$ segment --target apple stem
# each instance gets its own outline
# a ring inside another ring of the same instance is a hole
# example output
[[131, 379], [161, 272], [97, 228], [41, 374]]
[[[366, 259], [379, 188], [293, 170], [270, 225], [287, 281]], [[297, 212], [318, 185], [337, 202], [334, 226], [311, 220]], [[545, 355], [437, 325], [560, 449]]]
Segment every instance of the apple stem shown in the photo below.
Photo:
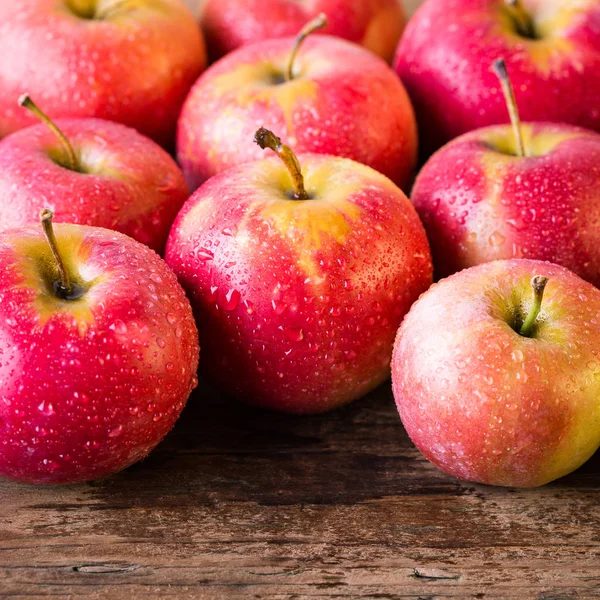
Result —
[[254, 140], [263, 150], [268, 148], [274, 151], [282, 160], [291, 175], [294, 187], [294, 198], [298, 200], [307, 200], [310, 198], [304, 186], [304, 180], [298, 160], [291, 148], [286, 145], [282, 144], [281, 139], [272, 132], [262, 127], [255, 134]]
[[533, 39], [536, 38], [534, 25], [532, 20], [523, 7], [520, 0], [505, 0], [505, 3], [509, 8], [516, 23], [519, 33], [525, 37]]
[[500, 58], [493, 62], [493, 68], [501, 84], [511, 121], [517, 146], [518, 156], [525, 157], [526, 153], [518, 108], [513, 88], [504, 59]]
[[540, 312], [545, 289], [548, 282], [548, 278], [539, 275], [532, 278], [531, 284], [533, 292], [533, 301], [528, 314], [519, 332], [523, 337], [530, 337]]
[[45, 123], [61, 142], [66, 153], [68, 161], [68, 168], [73, 171], [80, 172], [80, 167], [79, 162], [72, 146], [68, 139], [65, 135], [58, 127], [31, 99], [26, 93], [18, 99], [19, 105], [30, 111], [44, 123]]
[[325, 14], [322, 13], [305, 25], [298, 35], [289, 59], [288, 65], [285, 76], [287, 81], [291, 81], [294, 77], [294, 64], [299, 50], [304, 41], [314, 32], [327, 26], [327, 18]]
[[50, 209], [43, 209], [40, 213], [40, 218], [45, 236], [56, 263], [60, 278], [60, 293], [63, 298], [67, 298], [73, 294], [73, 287], [67, 270], [59, 250], [52, 223], [53, 213]]

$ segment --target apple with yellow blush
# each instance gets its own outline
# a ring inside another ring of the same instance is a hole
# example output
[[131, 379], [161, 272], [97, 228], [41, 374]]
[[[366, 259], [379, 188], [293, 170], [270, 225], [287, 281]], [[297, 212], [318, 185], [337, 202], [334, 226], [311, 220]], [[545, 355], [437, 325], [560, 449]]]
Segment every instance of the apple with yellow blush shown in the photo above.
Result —
[[173, 147], [177, 118], [189, 89], [206, 66], [206, 52], [201, 32], [193, 14], [182, 0], [7, 0], [0, 3], [0, 138], [35, 123], [35, 118], [15, 107], [16, 99], [26, 91], [39, 102], [53, 119], [64, 117], [93, 117], [119, 122], [134, 128], [169, 149]]
[[406, 189], [412, 180], [417, 156], [417, 134], [413, 110], [404, 88], [391, 68], [380, 59], [357, 45], [329, 36], [309, 34], [325, 26], [326, 20], [322, 15], [306, 26], [298, 37], [269, 40], [241, 48], [212, 65], [197, 81], [184, 104], [178, 127], [177, 157], [192, 191], [212, 176], [233, 166], [261, 158], [260, 149], [249, 147], [247, 140], [252, 138], [258, 123], [284, 134], [291, 148], [298, 153], [308, 152], [346, 157], [370, 166]]
[[172, 272], [156, 253], [125, 235], [102, 228], [68, 224], [52, 225], [52, 211], [42, 210], [40, 223], [0, 232], [0, 412], [0, 475], [29, 484], [72, 484], [116, 473], [143, 458], [161, 441], [175, 423], [197, 381], [198, 338], [190, 304]]
[[396, 340], [392, 362], [393, 391], [404, 427], [415, 444], [429, 460], [447, 473], [464, 480], [503, 486], [536, 487], [571, 473], [589, 459], [600, 445], [600, 291], [563, 267], [540, 261], [513, 259], [488, 263], [462, 271], [432, 286], [415, 304], [403, 322]]
[[595, 0], [427, 0], [410, 21], [399, 46], [394, 64], [414, 104], [422, 137], [423, 153], [426, 157], [451, 139], [477, 128], [505, 122], [505, 108], [502, 95], [489, 65], [499, 57], [504, 57], [512, 76], [517, 100], [524, 120], [560, 122], [600, 131], [600, 3]]
[[347, 159], [315, 154], [296, 155], [274, 135], [263, 128], [255, 134], [259, 147], [271, 149], [279, 155], [235, 167], [208, 180], [185, 204], [170, 233], [165, 259], [190, 297], [198, 324], [203, 352], [200, 370], [218, 387], [245, 402], [280, 411], [301, 414], [329, 411], [364, 395], [389, 377], [389, 364], [395, 332], [411, 304], [431, 285], [432, 271], [430, 252], [423, 227], [406, 196], [388, 179], [372, 169]]
[[20, 100], [20, 104], [35, 114], [43, 123], [17, 131], [0, 141], [0, 230], [21, 226], [38, 221], [40, 209], [47, 207], [53, 211], [55, 221], [102, 227], [119, 231], [149, 246], [157, 252], [163, 253], [172, 222], [189, 194], [183, 175], [171, 156], [154, 142], [136, 131], [121, 124], [95, 118], [72, 118], [53, 121], [25, 94]]
[[327, 15], [329, 23], [323, 33], [343, 38], [361, 45], [390, 63], [405, 24], [404, 12], [399, 0], [312, 0], [299, 2], [294, 0], [208, 0], [204, 4], [201, 15], [201, 22], [211, 57], [217, 59], [241, 46], [272, 38], [277, 38], [295, 35], [307, 21], [322, 13]]
[[421, 171], [414, 185], [411, 198], [428, 232], [437, 276], [444, 277], [462, 269], [498, 259], [523, 258], [546, 260], [563, 265], [595, 285], [600, 287], [600, 247], [597, 242], [600, 223], [600, 134], [569, 125], [552, 123], [521, 123], [505, 62], [501, 58], [493, 64], [507, 99], [512, 125], [491, 126], [470, 132], [449, 143], [430, 158]]

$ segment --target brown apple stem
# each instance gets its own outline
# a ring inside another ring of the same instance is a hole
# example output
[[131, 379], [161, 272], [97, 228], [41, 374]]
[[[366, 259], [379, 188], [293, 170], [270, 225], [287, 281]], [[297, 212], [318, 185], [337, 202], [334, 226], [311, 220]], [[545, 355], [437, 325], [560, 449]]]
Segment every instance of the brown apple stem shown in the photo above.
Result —
[[25, 95], [21, 96], [18, 101], [19, 105], [25, 108], [31, 112], [43, 122], [47, 125], [49, 129], [53, 132], [60, 141], [66, 153], [68, 161], [68, 168], [73, 171], [80, 172], [80, 165], [74, 150], [68, 139], [62, 131], [58, 127], [31, 99], [26, 93]]
[[304, 178], [301, 171], [301, 167], [297, 158], [289, 146], [281, 144], [281, 140], [272, 132], [262, 127], [255, 133], [254, 141], [263, 149], [269, 148], [275, 152], [282, 160], [291, 175], [294, 187], [294, 198], [298, 200], [307, 200], [310, 198], [304, 187]]
[[512, 16], [517, 26], [518, 32], [523, 36], [528, 38], [535, 39], [536, 35], [534, 24], [531, 18], [522, 5], [521, 0], [505, 0], [505, 3], [510, 10]]
[[514, 91], [507, 69], [504, 59], [500, 58], [493, 62], [493, 68], [500, 81], [507, 106], [515, 137], [517, 148], [518, 156], [523, 157], [527, 156], [521, 126], [521, 121], [515, 96]]
[[531, 282], [533, 293], [533, 301], [528, 314], [519, 332], [523, 337], [531, 337], [531, 335], [540, 312], [545, 289], [548, 282], [548, 278], [539, 275], [534, 277]]
[[40, 213], [40, 218], [45, 236], [56, 263], [60, 278], [60, 291], [65, 298], [73, 295], [73, 287], [67, 269], [60, 253], [52, 225], [53, 213], [50, 209], [43, 209]]
[[294, 77], [294, 64], [299, 50], [304, 41], [314, 32], [327, 26], [327, 19], [326, 15], [322, 13], [303, 27], [296, 39], [293, 49], [290, 56], [285, 76], [287, 81], [291, 81]]

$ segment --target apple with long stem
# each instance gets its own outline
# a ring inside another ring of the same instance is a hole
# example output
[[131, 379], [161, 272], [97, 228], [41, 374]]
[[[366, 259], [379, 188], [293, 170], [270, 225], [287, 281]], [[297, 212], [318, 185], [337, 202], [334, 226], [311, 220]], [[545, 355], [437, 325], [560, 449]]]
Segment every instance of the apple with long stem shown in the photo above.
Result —
[[405, 24], [405, 15], [398, 0], [317, 0], [306, 3], [293, 0], [255, 0], [251, 2], [244, 0], [208, 0], [204, 3], [201, 15], [201, 22], [211, 57], [219, 58], [239, 47], [266, 39], [292, 36], [308, 21], [321, 13], [327, 14], [329, 23], [324, 32], [360, 44], [390, 63]]
[[65, 484], [93, 479], [120, 471], [146, 456], [172, 428], [195, 385], [199, 351], [197, 332], [188, 300], [171, 271], [153, 251], [124, 235], [99, 228], [67, 224], [52, 226], [52, 211], [41, 211], [41, 224], [0, 232], [0, 371], [0, 475], [20, 481], [39, 484]]
[[21, 130], [0, 141], [0, 230], [36, 222], [41, 208], [48, 207], [55, 212], [55, 221], [99, 226], [122, 232], [162, 253], [173, 221], [189, 194], [183, 175], [173, 159], [155, 143], [134, 130], [119, 124], [97, 119], [63, 119], [53, 122], [34, 103], [29, 96], [23, 96], [19, 103], [39, 118], [42, 124]]
[[399, 330], [392, 361], [393, 390], [402, 421], [411, 439], [429, 460], [447, 473], [466, 480], [501, 486], [536, 487], [568, 474], [584, 463], [600, 446], [600, 330], [600, 291], [563, 267], [539, 261], [513, 260], [488, 263], [465, 270], [433, 286], [413, 307]]
[[206, 54], [202, 35], [193, 15], [182, 0], [20, 0], [0, 2], [0, 22], [2, 26], [0, 47], [0, 138], [34, 123], [32, 116], [15, 109], [14, 100], [27, 91], [43, 105], [52, 118], [69, 117], [95, 117], [123, 123], [134, 128], [170, 149], [173, 145], [177, 118], [188, 91], [206, 65]]
[[432, 267], [427, 240], [422, 226], [408, 199], [392, 182], [374, 170], [347, 159], [314, 154], [296, 155], [271, 132], [262, 128], [255, 134], [258, 147], [271, 149], [277, 156], [242, 165], [209, 179], [186, 203], [173, 225], [165, 257], [191, 298], [199, 328], [203, 353], [200, 371], [221, 389], [243, 401], [276, 410], [300, 414], [326, 412], [360, 397], [389, 377], [389, 364], [395, 332], [409, 307], [431, 283]]
[[410, 21], [400, 43], [395, 61], [395, 67], [408, 91], [416, 110], [422, 142], [423, 155], [427, 156], [455, 137], [477, 128], [505, 122], [505, 107], [495, 79], [488, 67], [497, 57], [504, 57], [512, 75], [515, 92], [523, 118], [527, 121], [561, 122], [600, 131], [600, 2], [593, 0], [427, 0]]
[[412, 200], [428, 232], [437, 276], [443, 277], [465, 268], [498, 259], [523, 258], [546, 260], [562, 265], [600, 287], [600, 134], [564, 124], [536, 123], [521, 123], [505, 62], [500, 58], [493, 65], [507, 100], [512, 126], [493, 126], [468, 133], [451, 142], [431, 157], [418, 176], [412, 191]]
[[413, 111], [404, 88], [388, 65], [364, 49], [340, 39], [322, 35], [308, 36], [326, 25], [326, 17], [320, 16], [304, 28], [298, 37], [264, 41], [235, 51], [209, 68], [193, 87], [184, 105], [178, 127], [177, 155], [189, 185], [193, 190], [212, 176], [230, 167], [261, 158], [259, 149], [247, 145], [259, 122], [272, 130], [283, 132], [296, 153], [310, 152], [347, 157], [372, 167], [390, 178], [401, 187], [407, 188], [412, 179], [417, 154], [417, 134]]

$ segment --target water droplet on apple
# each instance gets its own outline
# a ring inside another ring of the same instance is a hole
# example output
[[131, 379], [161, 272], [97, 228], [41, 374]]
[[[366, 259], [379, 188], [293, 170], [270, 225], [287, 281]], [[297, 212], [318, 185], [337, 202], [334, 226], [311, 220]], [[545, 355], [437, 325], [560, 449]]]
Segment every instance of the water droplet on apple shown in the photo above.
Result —
[[48, 402], [44, 401], [43, 400], [39, 406], [38, 405], [38, 410], [43, 414], [47, 416], [52, 416], [50, 415], [54, 414], [54, 409], [52, 404]]
[[523, 362], [524, 358], [523, 352], [522, 351], [517, 349], [518, 350], [514, 350], [511, 354], [511, 359], [515, 362], [519, 363]]
[[223, 309], [227, 311], [234, 311], [238, 307], [241, 297], [240, 292], [234, 289], [230, 289], [225, 295], [225, 301], [223, 304]]
[[114, 438], [117, 437], [121, 435], [123, 431], [123, 425], [119, 425], [111, 430], [110, 430], [108, 434], [110, 438]]
[[210, 261], [214, 259], [214, 253], [211, 251], [205, 248], [199, 248], [196, 254], [197, 259], [201, 261]]
[[490, 236], [488, 240], [490, 245], [494, 247], [496, 247], [500, 246], [505, 242], [506, 238], [503, 234], [498, 231], [494, 231]]
[[294, 342], [301, 342], [304, 338], [304, 331], [300, 328], [291, 328], [283, 330], [287, 339]]

